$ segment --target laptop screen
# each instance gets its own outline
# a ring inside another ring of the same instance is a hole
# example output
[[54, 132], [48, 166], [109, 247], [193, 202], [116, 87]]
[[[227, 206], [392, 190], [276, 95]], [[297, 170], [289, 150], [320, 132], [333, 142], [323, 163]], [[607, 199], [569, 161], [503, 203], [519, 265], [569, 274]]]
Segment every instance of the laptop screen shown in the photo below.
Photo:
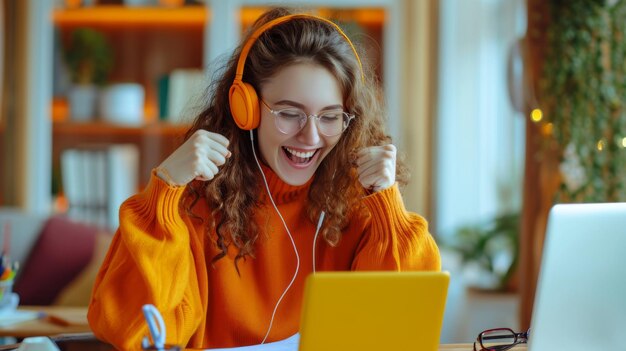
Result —
[[571, 204], [554, 206], [549, 215], [548, 225], [532, 319], [529, 346], [530, 351], [565, 350], [616, 350], [625, 348], [624, 333], [626, 326], [626, 203], [607, 203], [605, 204]]
[[324, 350], [328, 351], [343, 350], [412, 350], [437, 351], [445, 306], [449, 276], [447, 272], [323, 272], [308, 276], [305, 290], [300, 331], [300, 351]]

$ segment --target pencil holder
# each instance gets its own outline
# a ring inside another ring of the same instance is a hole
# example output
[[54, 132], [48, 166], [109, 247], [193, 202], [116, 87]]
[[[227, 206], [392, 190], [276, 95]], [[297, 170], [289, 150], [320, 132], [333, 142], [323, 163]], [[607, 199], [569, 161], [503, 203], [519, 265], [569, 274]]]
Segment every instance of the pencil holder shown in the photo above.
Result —
[[19, 296], [15, 293], [12, 292], [12, 290], [14, 279], [8, 279], [6, 280], [0, 280], [0, 312], [10, 310], [15, 310], [19, 303]]

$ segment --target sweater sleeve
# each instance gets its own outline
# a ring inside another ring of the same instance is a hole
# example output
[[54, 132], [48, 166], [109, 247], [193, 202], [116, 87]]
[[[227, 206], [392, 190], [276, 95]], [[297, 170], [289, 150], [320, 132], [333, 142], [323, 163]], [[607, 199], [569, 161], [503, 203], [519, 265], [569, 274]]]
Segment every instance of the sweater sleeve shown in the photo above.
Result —
[[396, 184], [389, 188], [365, 197], [363, 201], [370, 214], [369, 222], [358, 246], [355, 257], [352, 263], [352, 270], [393, 270], [397, 271], [414, 270], [441, 270], [441, 262], [439, 250], [434, 239], [428, 231], [428, 224], [424, 218], [414, 213], [409, 212], [405, 209], [403, 200]]
[[96, 279], [88, 311], [89, 324], [95, 335], [121, 350], [139, 349], [143, 336], [148, 335], [148, 329], [143, 316], [141, 307], [148, 303], [154, 304], [163, 315], [167, 331], [167, 343], [186, 345], [205, 315], [201, 307], [198, 279], [195, 268], [190, 232], [180, 215], [178, 205], [185, 187], [170, 187], [153, 173], [147, 188], [124, 202], [120, 209], [120, 225]]

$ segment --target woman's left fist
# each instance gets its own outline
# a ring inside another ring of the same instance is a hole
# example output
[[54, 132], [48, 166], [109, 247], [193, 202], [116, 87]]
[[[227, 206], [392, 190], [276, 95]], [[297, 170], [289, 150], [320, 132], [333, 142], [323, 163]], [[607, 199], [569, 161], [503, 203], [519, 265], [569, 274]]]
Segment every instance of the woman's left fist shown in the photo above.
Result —
[[364, 188], [375, 192], [389, 188], [395, 183], [396, 165], [396, 147], [392, 144], [381, 146], [375, 146], [364, 148], [357, 153], [357, 171], [359, 175], [359, 180]]

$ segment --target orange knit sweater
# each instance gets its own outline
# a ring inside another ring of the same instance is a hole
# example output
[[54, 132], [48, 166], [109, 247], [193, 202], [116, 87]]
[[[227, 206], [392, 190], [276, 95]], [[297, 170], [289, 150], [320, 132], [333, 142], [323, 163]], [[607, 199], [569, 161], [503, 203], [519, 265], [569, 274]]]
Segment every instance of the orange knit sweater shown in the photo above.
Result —
[[[144, 191], [128, 199], [120, 208], [120, 225], [96, 280], [88, 313], [89, 323], [96, 336], [123, 350], [140, 349], [141, 338], [149, 333], [140, 309], [143, 304], [152, 303], [160, 310], [166, 323], [167, 343], [199, 348], [240, 346], [260, 343], [267, 331], [274, 306], [295, 273], [296, 258], [291, 242], [271, 203], [252, 217], [265, 229], [256, 245], [256, 257], [238, 261], [239, 276], [233, 263], [236, 253], [232, 246], [227, 256], [212, 264], [211, 260], [219, 252], [206, 236], [204, 225], [197, 220], [191, 220], [178, 206], [184, 187], [170, 187], [153, 173], [148, 186]], [[351, 219], [338, 246], [330, 248], [319, 235], [316, 246], [316, 270], [440, 270], [440, 258], [437, 246], [427, 229], [427, 222], [421, 217], [405, 210], [399, 191], [395, 186], [363, 198], [363, 203], [370, 212], [357, 214]], [[283, 182], [270, 170], [266, 168], [270, 189], [295, 241], [301, 262], [297, 278], [279, 307], [267, 342], [283, 339], [298, 332], [301, 304], [305, 278], [312, 270], [312, 248], [316, 224], [307, 219], [305, 208], [310, 182], [303, 186], [293, 187]], [[204, 202], [198, 201], [193, 213], [210, 213]]]

